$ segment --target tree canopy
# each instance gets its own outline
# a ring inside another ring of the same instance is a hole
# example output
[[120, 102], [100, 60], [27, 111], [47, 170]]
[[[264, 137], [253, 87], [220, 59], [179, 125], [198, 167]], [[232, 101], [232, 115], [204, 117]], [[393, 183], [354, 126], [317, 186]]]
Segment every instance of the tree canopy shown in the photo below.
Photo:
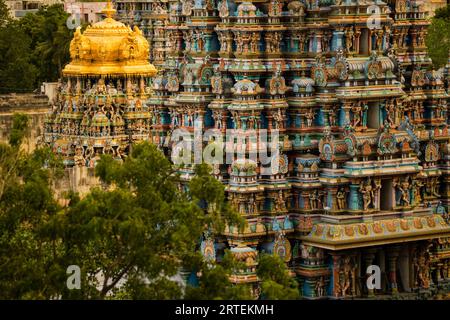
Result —
[[4, 0], [0, 0], [0, 50], [1, 54], [0, 59], [0, 88], [5, 91], [23, 91], [35, 89], [42, 81], [56, 81], [60, 76], [62, 68], [69, 60], [69, 46], [74, 30], [69, 30], [66, 24], [69, 14], [65, 12], [62, 3], [40, 8], [36, 13], [29, 13], [19, 20], [12, 20], [8, 18], [7, 10]]
[[286, 265], [278, 255], [263, 254], [260, 257], [257, 272], [258, 277], [261, 281], [261, 295], [263, 299], [276, 300], [290, 300], [299, 299], [300, 296], [297, 281], [293, 278], [292, 278]]
[[426, 44], [428, 48], [430, 57], [432, 58], [434, 67], [436, 68], [440, 68], [446, 65], [448, 61], [449, 57], [450, 47], [450, 6], [446, 6], [446, 7], [436, 10], [435, 15], [429, 28], [428, 33], [426, 40]]
[[[64, 206], [55, 199], [53, 187], [55, 180], [63, 178], [64, 168], [61, 160], [45, 147], [40, 147], [31, 153], [24, 152], [20, 147], [28, 129], [28, 119], [25, 115], [15, 114], [8, 144], [0, 144], [0, 299], [47, 299], [51, 298], [90, 299], [252, 299], [249, 286], [231, 284], [229, 277], [233, 271], [243, 268], [227, 251], [219, 263], [205, 260], [199, 253], [200, 243], [205, 231], [214, 234], [221, 233], [226, 223], [245, 227], [245, 220], [225, 202], [224, 185], [210, 174], [210, 167], [204, 164], [195, 167], [194, 176], [190, 181], [182, 180], [176, 169], [157, 147], [146, 142], [133, 145], [132, 151], [122, 163], [104, 154], [95, 168], [95, 173], [102, 183], [82, 198], [74, 192], [67, 194], [68, 201]], [[298, 297], [295, 285], [283, 261], [276, 257], [263, 254], [257, 274], [262, 282], [263, 297], [271, 299], [293, 299]], [[67, 288], [67, 268], [72, 265], [78, 266], [81, 271], [81, 287], [78, 291]], [[198, 276], [198, 286], [186, 285], [185, 279], [189, 274]]]
[[[28, 119], [23, 115], [15, 115], [9, 143], [0, 146], [0, 298], [28, 299], [53, 298], [141, 298], [154, 299], [183, 297], [183, 285], [173, 279], [183, 270], [201, 269], [204, 264], [198, 252], [198, 245], [205, 227], [219, 230], [225, 222], [242, 224], [241, 218], [224, 204], [223, 185], [210, 176], [207, 166], [196, 167], [196, 175], [188, 184], [188, 191], [184, 192], [179, 188], [180, 178], [169, 161], [155, 146], [145, 143], [135, 145], [132, 152], [124, 162], [120, 163], [104, 155], [94, 170], [102, 182], [102, 187], [96, 188], [81, 199], [76, 193], [68, 194], [69, 204], [64, 208], [53, 198], [52, 181], [61, 177], [63, 170], [62, 162], [47, 148], [39, 148], [29, 155], [20, 150], [21, 142], [27, 131]], [[66, 286], [66, 270], [69, 265], [78, 265], [82, 273], [81, 290], [69, 290]], [[205, 199], [201, 194], [209, 194]]]
[[7, 6], [5, 0], [0, 0], [0, 27], [3, 27], [10, 19], [9, 11]]
[[29, 155], [20, 149], [20, 145], [26, 131], [27, 120], [25, 116], [18, 115], [14, 117], [12, 132], [10, 136], [10, 144], [0, 144], [0, 298], [6, 299], [17, 298], [15, 299], [47, 298], [55, 295], [53, 272], [55, 268], [54, 259], [57, 255], [58, 244], [46, 235], [44, 231], [48, 222], [58, 213], [59, 207], [53, 196], [51, 181], [56, 178], [60, 177], [62, 167], [59, 161], [48, 148], [41, 148]]

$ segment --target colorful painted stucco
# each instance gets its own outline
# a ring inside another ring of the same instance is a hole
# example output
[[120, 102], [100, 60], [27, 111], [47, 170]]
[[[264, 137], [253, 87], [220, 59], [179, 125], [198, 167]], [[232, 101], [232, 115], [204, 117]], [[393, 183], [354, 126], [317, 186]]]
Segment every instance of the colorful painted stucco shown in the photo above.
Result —
[[[93, 166], [99, 154], [110, 152], [121, 158], [132, 141], [148, 138], [170, 156], [177, 128], [192, 134], [191, 144], [195, 143], [195, 127], [225, 134], [229, 129], [237, 130], [245, 160], [234, 155], [229, 163], [214, 165], [212, 174], [224, 182], [229, 201], [248, 221], [245, 231], [229, 225], [219, 237], [205, 236], [200, 247], [206, 257], [219, 260], [227, 248], [248, 267], [232, 276], [234, 283], [249, 285], [256, 297], [259, 291], [256, 273], [259, 254], [264, 251], [282, 256], [300, 283], [299, 289], [305, 298], [403, 297], [408, 298], [445, 297], [450, 289], [450, 227], [448, 219], [450, 200], [450, 154], [447, 110], [450, 66], [444, 70], [433, 71], [424, 41], [429, 23], [425, 1], [300, 1], [256, 0], [252, 1], [172, 0], [166, 1], [116, 1], [117, 19], [139, 26], [149, 41], [149, 57], [158, 70], [156, 77], [144, 67], [131, 72], [83, 74], [78, 71], [65, 72], [62, 99], [52, 114], [55, 119], [63, 115], [67, 122], [48, 121], [46, 141], [64, 154], [68, 165]], [[278, 171], [267, 170], [259, 157], [251, 158], [250, 137], [261, 128], [278, 135]], [[127, 63], [145, 59], [139, 49], [145, 44], [124, 37], [123, 44], [114, 47], [119, 55], [126, 49]], [[382, 276], [382, 288], [373, 290], [365, 287], [369, 265], [379, 265]], [[73, 54], [88, 55], [93, 49], [98, 60], [106, 59], [101, 47], [82, 41], [81, 47], [74, 46]], [[187, 165], [180, 171], [186, 180], [193, 175], [193, 165]], [[203, 147], [226, 142], [206, 138]], [[139, 29], [130, 30], [127, 37], [141, 37]], [[89, 106], [77, 101], [77, 97], [87, 97]], [[104, 108], [101, 119], [96, 115]]]

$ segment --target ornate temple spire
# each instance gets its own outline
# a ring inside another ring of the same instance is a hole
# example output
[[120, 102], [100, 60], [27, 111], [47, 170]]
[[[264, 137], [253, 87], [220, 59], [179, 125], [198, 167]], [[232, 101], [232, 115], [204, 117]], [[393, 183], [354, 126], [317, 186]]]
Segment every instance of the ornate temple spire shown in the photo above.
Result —
[[71, 62], [64, 67], [63, 74], [66, 76], [111, 76], [118, 77], [126, 75], [131, 76], [154, 76], [157, 71], [155, 67], [149, 63], [149, 44], [147, 40], [143, 35], [141, 30], [136, 26], [132, 29], [121, 22], [115, 20], [112, 17], [116, 11], [113, 7], [109, 0], [102, 12], [108, 17], [88, 27], [82, 34], [79, 28], [76, 31], [70, 45], [70, 52]]
[[150, 128], [151, 115], [146, 100], [153, 94], [148, 82], [158, 71], [149, 61], [149, 44], [138, 27], [131, 28], [112, 18], [116, 11], [109, 0], [102, 12], [106, 15], [105, 19], [87, 27], [83, 34], [78, 27], [70, 44], [70, 63], [65, 66], [62, 72], [63, 78], [58, 89], [58, 98], [46, 120], [45, 140], [55, 151], [63, 156], [65, 164], [69, 167], [94, 167], [101, 154], [109, 154], [121, 161], [131, 149], [131, 143], [147, 139]]
[[106, 15], [107, 18], [112, 18], [116, 12], [112, 5], [111, 0], [108, 0], [106, 6], [101, 12]]

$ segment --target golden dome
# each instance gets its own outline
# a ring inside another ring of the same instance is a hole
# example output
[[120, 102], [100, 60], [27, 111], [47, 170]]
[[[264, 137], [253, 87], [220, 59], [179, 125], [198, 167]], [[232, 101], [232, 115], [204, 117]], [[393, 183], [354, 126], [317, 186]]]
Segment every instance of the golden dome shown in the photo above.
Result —
[[79, 26], [76, 30], [70, 45], [70, 50], [71, 62], [63, 69], [63, 74], [67, 76], [90, 75], [94, 76], [98, 75], [117, 76], [130, 75], [151, 76], [155, 75], [157, 71], [153, 65], [148, 62], [149, 54], [149, 45], [139, 28], [135, 26], [133, 30], [128, 26], [113, 19], [112, 16], [115, 12], [108, 0], [107, 7], [101, 11], [108, 17], [103, 20], [87, 27], [82, 35]]

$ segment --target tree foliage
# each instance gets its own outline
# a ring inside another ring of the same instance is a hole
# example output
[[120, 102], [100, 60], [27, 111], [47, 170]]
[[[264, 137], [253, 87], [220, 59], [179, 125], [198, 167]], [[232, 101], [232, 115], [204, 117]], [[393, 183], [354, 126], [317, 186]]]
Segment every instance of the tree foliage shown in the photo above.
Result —
[[276, 255], [262, 254], [259, 260], [259, 265], [256, 273], [261, 281], [261, 295], [263, 299], [276, 300], [288, 300], [299, 299], [298, 282], [292, 278], [287, 267], [280, 257]]
[[440, 8], [438, 8], [435, 12], [435, 13], [434, 17], [438, 19], [445, 19], [449, 20], [450, 18], [450, 5], [447, 5], [447, 6]]
[[14, 298], [18, 299], [41, 298], [47, 298], [55, 295], [53, 271], [57, 266], [52, 258], [56, 257], [58, 244], [46, 235], [44, 230], [47, 223], [59, 211], [59, 207], [53, 196], [53, 192], [50, 186], [50, 182], [61, 175], [61, 168], [60, 163], [48, 148], [37, 149], [33, 154], [25, 154], [20, 148], [20, 143], [26, 131], [24, 127], [25, 120], [24, 116], [15, 116], [13, 122], [13, 128], [10, 140], [11, 145], [0, 144], [0, 298]]
[[[86, 297], [103, 298], [112, 293], [119, 282], [131, 279], [133, 286], [128, 286], [128, 294], [141, 296], [150, 292], [157, 297], [157, 292], [167, 290], [166, 285], [171, 286], [169, 279], [177, 274], [185, 261], [193, 254], [204, 229], [205, 217], [200, 207], [194, 202], [188, 199], [188, 195], [180, 191], [177, 186], [179, 178], [171, 164], [156, 147], [147, 143], [135, 145], [130, 156], [120, 165], [109, 156], [104, 156], [95, 171], [105, 185], [103, 189], [98, 188], [93, 190], [81, 201], [73, 201], [66, 214], [60, 218], [57, 224], [64, 227], [60, 229], [63, 242], [71, 247], [66, 259], [78, 264], [84, 272], [84, 288], [78, 293]], [[92, 286], [100, 288], [98, 293]]]
[[[180, 298], [201, 299], [251, 299], [251, 289], [244, 285], [235, 285], [228, 280], [232, 273], [245, 268], [227, 252], [220, 263], [205, 261], [198, 250], [204, 232], [213, 233], [221, 232], [226, 223], [244, 227], [244, 220], [226, 204], [223, 184], [210, 175], [210, 167], [206, 165], [196, 166], [194, 177], [189, 181], [183, 181], [172, 164], [157, 147], [146, 142], [134, 145], [130, 155], [121, 163], [107, 155], [103, 156], [94, 170], [102, 185], [93, 189], [82, 198], [76, 193], [68, 193], [68, 204], [62, 207], [54, 197], [53, 182], [62, 177], [64, 170], [62, 163], [48, 148], [39, 148], [31, 153], [25, 153], [20, 147], [28, 129], [28, 117], [15, 114], [9, 144], [0, 144], [0, 299], [47, 299], [51, 298], [92, 299], [176, 299]], [[261, 278], [264, 297], [272, 299], [292, 299], [297, 297], [285, 264], [278, 258], [263, 255], [257, 275]], [[71, 265], [78, 265], [81, 271], [81, 290], [67, 289], [67, 268]], [[198, 275], [198, 286], [186, 285], [182, 276], [192, 272]], [[179, 188], [182, 182], [187, 188]]]
[[222, 261], [218, 264], [201, 261], [201, 266], [197, 268], [201, 270], [199, 280], [199, 284], [197, 287], [189, 286], [186, 289], [186, 293], [185, 298], [195, 300], [247, 300], [252, 299], [250, 288], [245, 285], [237, 285], [230, 282], [229, 278], [233, 272], [243, 268], [242, 263], [238, 262], [234, 259], [229, 251], [226, 251]]
[[[196, 168], [196, 175], [188, 184], [188, 191], [184, 192], [179, 188], [180, 178], [170, 161], [154, 146], [147, 143], [137, 144], [122, 164], [104, 155], [96, 167], [96, 173], [102, 182], [102, 187], [93, 189], [83, 199], [73, 192], [68, 195], [69, 203], [67, 207], [61, 207], [53, 197], [52, 180], [61, 176], [62, 164], [47, 148], [36, 149], [31, 155], [21, 151], [20, 144], [27, 131], [27, 118], [22, 115], [15, 115], [9, 145], [0, 145], [1, 156], [0, 197], [0, 298], [28, 299], [53, 298], [70, 298], [79, 299], [98, 298], [173, 299], [182, 297], [184, 286], [178, 277], [181, 270], [201, 269], [204, 264], [198, 252], [198, 245], [205, 228], [216, 229], [225, 224], [221, 220], [242, 225], [241, 218], [224, 204], [223, 185], [210, 176], [207, 166]], [[81, 290], [69, 290], [66, 285], [67, 276], [66, 271], [69, 265], [78, 265], [81, 270]], [[221, 208], [227, 208], [219, 215]], [[200, 196], [209, 193], [207, 198]], [[229, 283], [228, 278], [221, 278]]]
[[434, 67], [439, 68], [445, 66], [448, 61], [449, 57], [450, 47], [450, 6], [446, 6], [448, 7], [441, 8], [437, 10], [428, 31], [428, 34], [426, 40], [426, 44], [428, 48], [430, 57], [432, 58]]
[[3, 52], [0, 56], [0, 87], [4, 90], [14, 91], [18, 89], [30, 89], [35, 87], [38, 73], [38, 68], [32, 63], [33, 55], [31, 51], [31, 39], [20, 26], [18, 22], [15, 21], [7, 23], [5, 27], [0, 27], [0, 52]]
[[69, 15], [64, 10], [63, 6], [59, 4], [41, 8], [35, 13], [29, 13], [20, 20], [12, 20], [4, 17], [3, 8], [4, 0], [0, 0], [0, 52], [3, 52], [0, 56], [0, 89], [11, 91], [30, 90], [36, 88], [42, 81], [55, 81], [59, 78], [62, 68], [69, 60], [69, 47], [73, 32], [67, 28], [66, 21]]
[[40, 8], [37, 13], [28, 14], [19, 21], [21, 29], [30, 37], [31, 43], [32, 60], [33, 64], [38, 70], [37, 80], [40, 82], [45, 81], [54, 81], [59, 78], [63, 67], [69, 60], [69, 50], [70, 42], [73, 36], [73, 31], [68, 29], [66, 22], [69, 16], [64, 10], [63, 5], [59, 4]]
[[0, 27], [3, 27], [9, 20], [10, 22], [10, 17], [9, 10], [6, 4], [5, 0], [0, 0]]

